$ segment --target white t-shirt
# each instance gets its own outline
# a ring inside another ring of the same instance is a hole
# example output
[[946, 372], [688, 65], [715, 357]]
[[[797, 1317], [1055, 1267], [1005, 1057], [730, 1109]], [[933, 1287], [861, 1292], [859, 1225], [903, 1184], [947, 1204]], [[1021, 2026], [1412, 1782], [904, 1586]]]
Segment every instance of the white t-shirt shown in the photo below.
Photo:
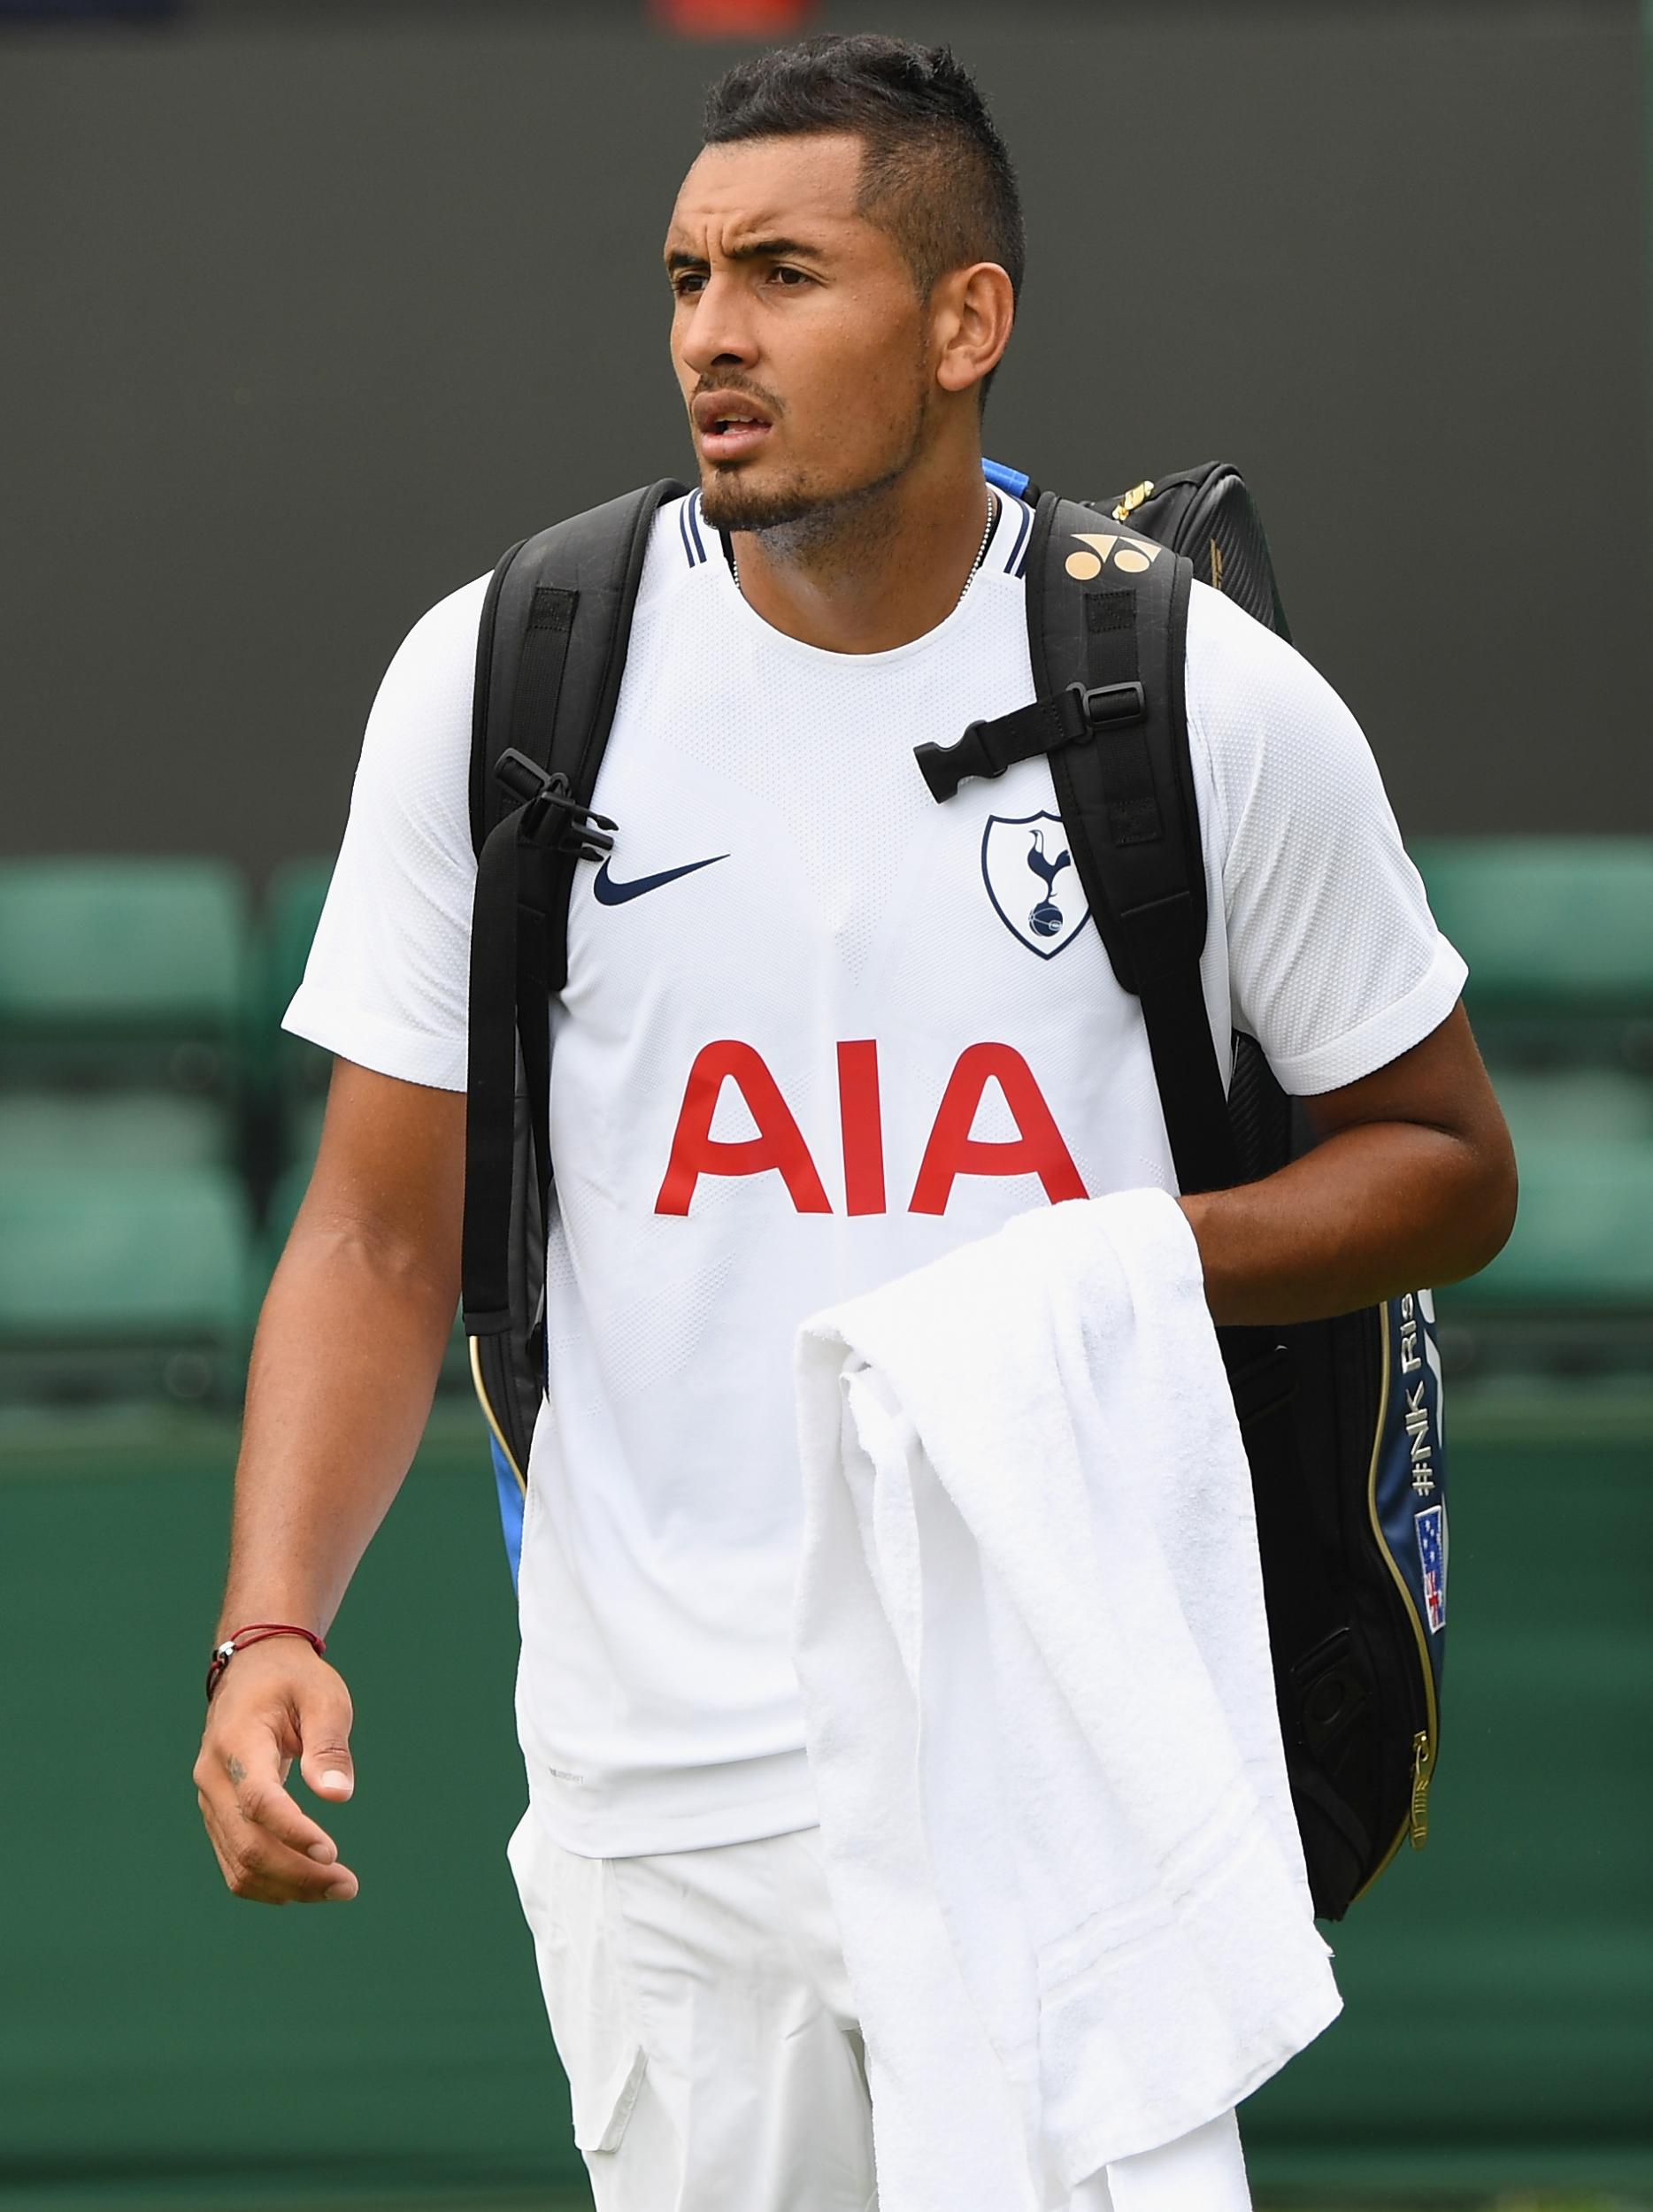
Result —
[[[747, 605], [694, 498], [663, 510], [650, 542], [617, 715], [594, 800], [619, 826], [611, 862], [578, 869], [570, 910], [568, 987], [554, 1005], [550, 1122], [558, 1201], [549, 1240], [549, 1395], [533, 1440], [522, 1549], [518, 1716], [535, 1805], [557, 1841], [580, 1854], [611, 1857], [731, 1843], [815, 1821], [788, 1629], [800, 1518], [791, 1350], [799, 1322], [1044, 1202], [1175, 1181], [1138, 1004], [1117, 985], [1066, 852], [1045, 759], [933, 801], [912, 753], [1033, 698], [1021, 580], [1030, 512], [1005, 500], [984, 564], [957, 609], [926, 635], [886, 653], [835, 656], [780, 634]], [[1361, 732], [1331, 689], [1295, 652], [1211, 589], [1195, 587], [1188, 628], [1188, 710], [1211, 909], [1203, 984], [1225, 1073], [1234, 1026], [1255, 1034], [1288, 1091], [1319, 1093], [1365, 1076], [1422, 1040], [1452, 1010], [1466, 969], [1436, 929]], [[421, 1085], [463, 1089], [473, 879], [466, 785], [480, 579], [432, 609], [396, 654], [371, 713], [342, 854], [288, 1028], [360, 1064]]]

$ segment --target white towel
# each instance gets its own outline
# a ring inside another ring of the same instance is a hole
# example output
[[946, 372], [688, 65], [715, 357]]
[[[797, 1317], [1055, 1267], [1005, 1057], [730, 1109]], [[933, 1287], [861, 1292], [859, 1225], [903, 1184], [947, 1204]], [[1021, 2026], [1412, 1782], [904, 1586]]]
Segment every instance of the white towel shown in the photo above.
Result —
[[1249, 1479], [1187, 1218], [1166, 1193], [1143, 1190], [1046, 1208], [804, 1325], [796, 1360], [805, 1518], [795, 1640], [828, 1878], [867, 2048], [881, 2212], [1054, 2212], [1081, 2181], [1112, 2162], [1166, 2144], [1226, 2111], [1326, 2027], [1341, 2003], [1313, 1916], [1288, 1790], [1272, 1686]]

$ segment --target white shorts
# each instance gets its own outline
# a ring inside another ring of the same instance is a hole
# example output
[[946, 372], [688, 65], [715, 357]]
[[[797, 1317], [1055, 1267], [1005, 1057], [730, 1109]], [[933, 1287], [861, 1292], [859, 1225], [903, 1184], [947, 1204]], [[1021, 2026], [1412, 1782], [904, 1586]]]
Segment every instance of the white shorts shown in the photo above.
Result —
[[[533, 1937], [554, 2040], [571, 2085], [574, 2139], [586, 2158], [596, 2212], [876, 2212], [870, 2106], [861, 2039], [823, 1872], [819, 1828], [721, 1847], [608, 1860], [582, 1857], [557, 1846], [529, 1811], [507, 1852]], [[1079, 2187], [1068, 2212], [1251, 2212], [1237, 2126], [1232, 2112], [1163, 2149], [1119, 2162]]]

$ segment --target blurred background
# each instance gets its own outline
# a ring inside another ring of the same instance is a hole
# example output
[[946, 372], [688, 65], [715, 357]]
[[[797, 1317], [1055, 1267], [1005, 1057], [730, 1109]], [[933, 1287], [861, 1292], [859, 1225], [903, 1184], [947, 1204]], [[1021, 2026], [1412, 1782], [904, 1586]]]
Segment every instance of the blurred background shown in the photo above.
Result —
[[0, 2205], [575, 2207], [581, 2171], [502, 1850], [523, 1796], [510, 1717], [515, 1630], [485, 1439], [457, 1349], [419, 1462], [340, 1618], [333, 1645], [357, 1697], [360, 1790], [339, 1826], [363, 1893], [345, 1914], [269, 1914], [227, 1897], [199, 1830], [188, 1774], [225, 1548], [236, 1413], [252, 1315], [307, 1171], [327, 1069], [276, 1026], [305, 956], [378, 676], [418, 614], [541, 524], [689, 462], [667, 364], [659, 242], [708, 81], [757, 40], [862, 27], [951, 41], [976, 73], [1022, 170], [1032, 250], [1022, 324], [988, 413], [988, 449], [1047, 484], [1097, 495], [1221, 454], [1246, 471], [1267, 523], [1295, 639], [1360, 715], [1444, 926], [1471, 962], [1470, 1006], [1522, 1157], [1521, 1224], [1491, 1271], [1441, 1299], [1454, 1494], [1453, 1654], [1434, 1833], [1335, 1933], [1346, 2016], [1245, 2112], [1258, 2198], [1272, 2206], [1653, 2203], [1653, 747], [1649, 741], [1648, 94], [1653, 31], [1633, 0], [210, 0], [52, 6], [1, 0], [0, 660], [9, 803], [0, 814]]

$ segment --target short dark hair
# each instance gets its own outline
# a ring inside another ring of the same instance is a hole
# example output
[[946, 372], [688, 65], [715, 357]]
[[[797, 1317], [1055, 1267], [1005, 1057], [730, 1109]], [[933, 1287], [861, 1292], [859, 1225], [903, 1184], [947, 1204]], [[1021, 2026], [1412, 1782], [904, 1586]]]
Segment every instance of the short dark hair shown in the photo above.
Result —
[[921, 296], [926, 298], [942, 274], [980, 260], [1003, 266], [1018, 296], [1024, 278], [1025, 240], [1018, 181], [1009, 155], [974, 81], [949, 49], [870, 34], [819, 36], [763, 53], [730, 69], [707, 93], [703, 142], [710, 146], [764, 138], [834, 133], [856, 134], [865, 143], [857, 211], [890, 232], [908, 262]]

